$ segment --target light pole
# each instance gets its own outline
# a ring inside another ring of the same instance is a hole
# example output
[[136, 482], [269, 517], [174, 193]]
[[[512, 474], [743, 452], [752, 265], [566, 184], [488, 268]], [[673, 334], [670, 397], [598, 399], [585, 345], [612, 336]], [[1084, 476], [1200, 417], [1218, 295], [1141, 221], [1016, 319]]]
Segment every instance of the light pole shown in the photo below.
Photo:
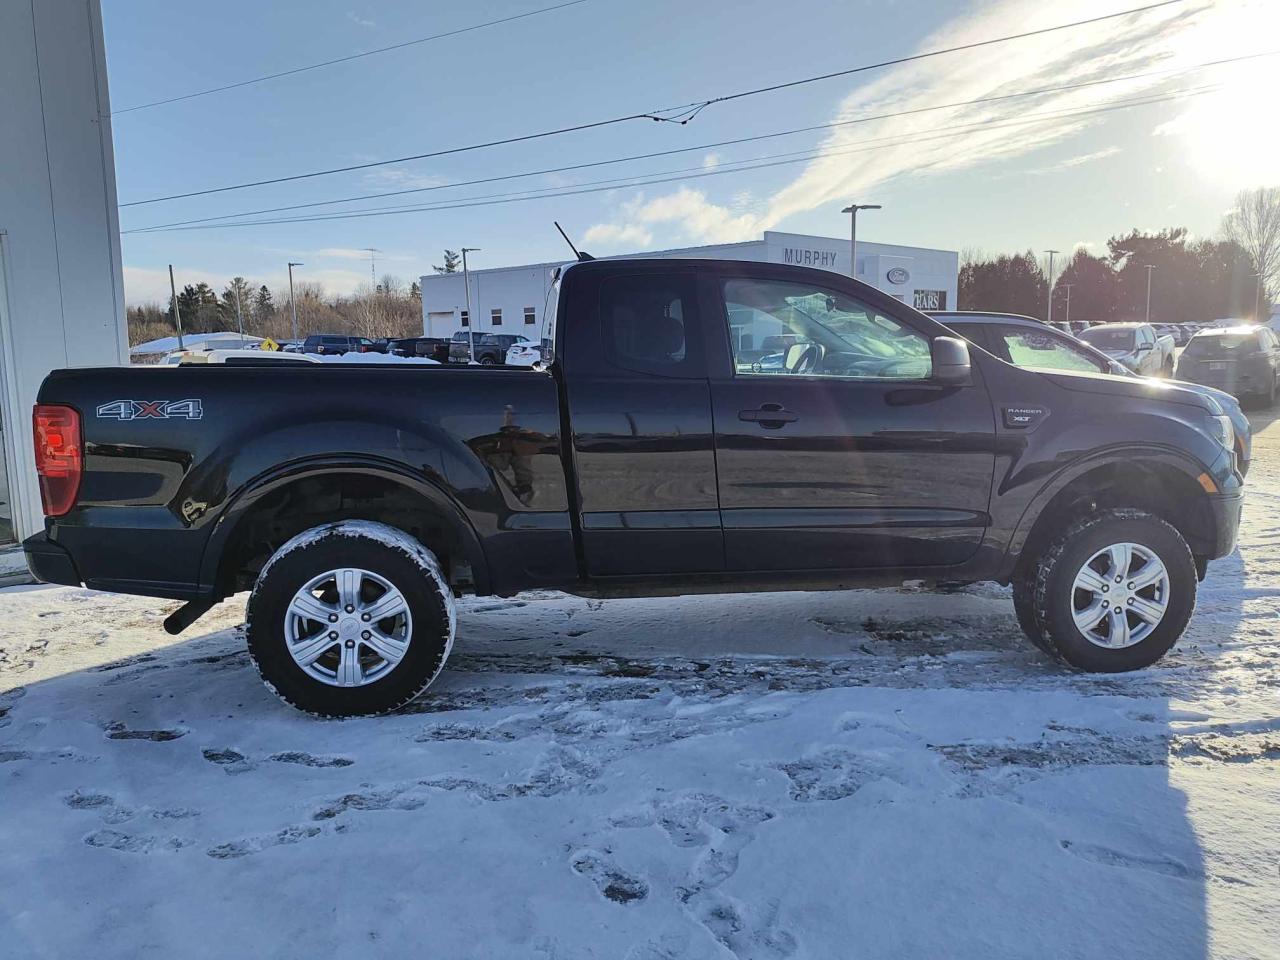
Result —
[[244, 330], [240, 289], [239, 283], [233, 280], [235, 295], [237, 315], [237, 321], [239, 333], [242, 340], [241, 346], [243, 346]]
[[1070, 322], [1070, 308], [1071, 290], [1074, 284], [1068, 283], [1063, 285], [1066, 291], [1066, 303], [1065, 307], [1066, 311], [1066, 322]]
[[1053, 290], [1054, 286], [1054, 257], [1059, 251], [1050, 249], [1045, 251], [1049, 257], [1048, 284], [1048, 309], [1047, 322], [1052, 323]]
[[472, 312], [470, 293], [470, 288], [467, 256], [468, 252], [480, 252], [480, 248], [473, 248], [461, 247], [463, 266], [465, 300], [468, 320], [468, 340], [469, 352], [468, 363], [474, 363], [475, 357], [475, 343], [474, 339], [476, 319]]
[[881, 209], [882, 205], [862, 204], [851, 204], [840, 212], [851, 214], [851, 244], [850, 248], [851, 260], [850, 276], [856, 280], [856, 226], [857, 214], [859, 210], [876, 210]]
[[176, 292], [176, 286], [172, 266], [170, 263], [169, 268], [169, 273], [171, 284], [171, 291], [174, 315], [177, 332], [177, 343], [179, 352], [184, 350], [183, 333], [182, 325]]
[[1152, 274], [1155, 268], [1154, 265], [1149, 264], [1144, 266], [1147, 272], [1147, 286], [1146, 309], [1146, 322], [1149, 324], [1151, 320], [1151, 302], [1152, 280]]
[[292, 318], [292, 339], [296, 341], [299, 335], [297, 315], [293, 281], [293, 267], [306, 265], [300, 262], [288, 262], [288, 268], [290, 299], [290, 303]]
[[1254, 323], [1260, 323], [1260, 301], [1263, 284], [1263, 276], [1260, 272], [1255, 275], [1256, 279], [1255, 294], [1255, 302]]

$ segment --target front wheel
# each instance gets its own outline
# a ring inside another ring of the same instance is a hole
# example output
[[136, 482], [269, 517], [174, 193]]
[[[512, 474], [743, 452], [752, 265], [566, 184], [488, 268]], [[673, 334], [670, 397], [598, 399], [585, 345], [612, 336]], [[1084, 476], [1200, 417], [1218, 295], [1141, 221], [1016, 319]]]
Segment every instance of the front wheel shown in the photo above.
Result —
[[1190, 549], [1178, 531], [1160, 518], [1141, 510], [1122, 508], [1103, 511], [1075, 522], [1052, 543], [1034, 566], [1034, 575], [1020, 586], [1023, 628], [1038, 647], [1080, 669], [1102, 672], [1120, 672], [1142, 668], [1158, 661], [1182, 635], [1194, 609], [1197, 586], [1196, 568]]
[[372, 521], [344, 521], [315, 527], [291, 539], [272, 556], [259, 575], [247, 607], [248, 648], [267, 686], [290, 705], [314, 714], [337, 717], [381, 714], [398, 708], [418, 696], [436, 678], [449, 654], [455, 632], [456, 617], [453, 598], [435, 555], [403, 531]]

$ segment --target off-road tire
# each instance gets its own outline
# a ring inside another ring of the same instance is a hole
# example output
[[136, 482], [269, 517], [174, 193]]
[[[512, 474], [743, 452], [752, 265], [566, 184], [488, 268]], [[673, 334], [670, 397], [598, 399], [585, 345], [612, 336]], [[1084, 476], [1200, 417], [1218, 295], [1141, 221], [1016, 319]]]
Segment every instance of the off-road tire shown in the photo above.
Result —
[[[1170, 524], [1148, 512], [1131, 508], [1108, 509], [1075, 521], [1047, 546], [1041, 557], [1032, 565], [1022, 588], [1015, 582], [1015, 608], [1024, 631], [1035, 646], [1078, 669], [1094, 672], [1125, 672], [1149, 666], [1162, 658], [1183, 633], [1196, 605], [1197, 575], [1193, 555], [1180, 533]], [[1089, 641], [1075, 624], [1072, 611], [1072, 585], [1079, 570], [1096, 552], [1114, 543], [1136, 543], [1156, 553], [1169, 575], [1169, 600], [1164, 616], [1148, 636], [1133, 646], [1110, 650]]]
[[1054, 652], [1045, 639], [1044, 633], [1035, 616], [1035, 569], [1021, 570], [1015, 575], [1012, 585], [1015, 615], [1019, 625], [1030, 642], [1044, 653], [1054, 656]]
[[[391, 712], [418, 697], [439, 674], [450, 652], [457, 622], [453, 598], [435, 554], [403, 532], [387, 525], [364, 521], [345, 521], [319, 526], [296, 536], [278, 550], [261, 571], [248, 602], [246, 630], [249, 651], [266, 686], [287, 703], [305, 712], [326, 717], [370, 716]], [[362, 686], [331, 686], [312, 677], [290, 656], [285, 635], [285, 615], [296, 592], [315, 577], [334, 568], [357, 567], [386, 579], [404, 596], [413, 621], [405, 656], [384, 676]]]

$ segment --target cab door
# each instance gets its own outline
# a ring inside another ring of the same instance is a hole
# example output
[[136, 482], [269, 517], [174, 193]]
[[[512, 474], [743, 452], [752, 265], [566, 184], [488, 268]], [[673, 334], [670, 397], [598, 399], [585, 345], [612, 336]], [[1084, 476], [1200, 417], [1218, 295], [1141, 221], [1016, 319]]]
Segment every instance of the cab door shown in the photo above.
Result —
[[851, 570], [944, 567], [962, 563], [977, 552], [989, 523], [988, 507], [995, 461], [995, 427], [992, 407], [976, 361], [971, 384], [956, 387], [930, 381], [932, 337], [951, 335], [946, 329], [871, 288], [813, 270], [803, 276], [766, 265], [746, 264], [727, 268], [714, 284], [718, 331], [707, 339], [712, 352], [711, 397], [716, 426], [716, 459], [727, 568], [731, 570]]
[[693, 269], [666, 261], [655, 264], [575, 264], [561, 315], [567, 318], [562, 358], [564, 389], [584, 565], [589, 577], [719, 572], [725, 568], [716, 482], [714, 436], [697, 279]]

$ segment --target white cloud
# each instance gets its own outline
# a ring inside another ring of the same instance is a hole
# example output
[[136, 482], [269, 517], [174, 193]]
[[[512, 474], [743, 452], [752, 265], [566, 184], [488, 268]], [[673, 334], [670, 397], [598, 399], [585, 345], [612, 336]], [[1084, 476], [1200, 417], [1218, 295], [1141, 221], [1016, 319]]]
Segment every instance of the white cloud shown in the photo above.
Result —
[[588, 228], [583, 237], [583, 243], [614, 251], [631, 247], [647, 247], [653, 242], [652, 234], [642, 226], [635, 224], [599, 224]]
[[[363, 180], [372, 186], [389, 190], [402, 189], [420, 189], [441, 186], [449, 183], [448, 178], [436, 174], [417, 172], [395, 168], [381, 168], [365, 172]], [[366, 160], [359, 160], [356, 162], [369, 162]]]
[[714, 152], [710, 152], [704, 156], [702, 163], [703, 167], [708, 170], [717, 168], [720, 164], [722, 159], [720, 154]]
[[347, 11], [347, 19], [359, 26], [367, 28], [371, 28], [376, 26], [376, 22], [362, 17], [354, 11]]
[[1054, 173], [1075, 168], [1117, 155], [1123, 151], [1117, 146], [1112, 146], [1094, 152], [1070, 157], [1046, 166], [1034, 169], [1027, 172], [1038, 175]]
[[[832, 128], [817, 147], [823, 153], [749, 215], [712, 202], [702, 193], [685, 187], [645, 203], [649, 223], [669, 224], [671, 234], [706, 240], [738, 240], [754, 237], [794, 216], [820, 207], [842, 205], [852, 197], [875, 201], [874, 192], [892, 180], [915, 176], [928, 176], [1016, 158], [1067, 139], [1109, 114], [1023, 123], [1035, 115], [1074, 112], [1156, 89], [1168, 78], [1148, 77], [1016, 99], [942, 109]], [[1204, 26], [1226, 8], [1236, 10], [1251, 0], [1195, 0], [1191, 3], [1002, 44], [987, 49], [928, 58], [885, 70], [844, 97], [833, 119], [837, 122], [1000, 96], [1030, 90], [1179, 67], [1209, 59], [1195, 41]], [[1115, 0], [1080, 0], [1066, 7], [1029, 0], [999, 0], [945, 23], [919, 45], [923, 52], [1115, 13]], [[1085, 164], [1109, 154], [1101, 150], [1074, 160]], [[617, 220], [625, 223], [635, 214], [624, 205]], [[965, 125], [964, 135], [945, 136], [946, 129]]]

